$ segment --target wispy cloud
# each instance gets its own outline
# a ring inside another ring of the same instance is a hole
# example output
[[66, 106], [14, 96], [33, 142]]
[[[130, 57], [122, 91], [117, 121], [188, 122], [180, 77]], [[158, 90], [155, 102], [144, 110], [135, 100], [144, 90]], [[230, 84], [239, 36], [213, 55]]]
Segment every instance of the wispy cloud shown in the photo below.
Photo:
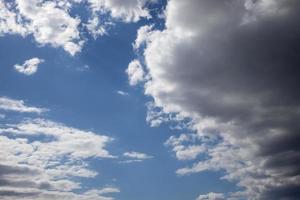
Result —
[[144, 153], [132, 151], [128, 152], [123, 153], [123, 157], [124, 157], [127, 159], [120, 162], [123, 163], [129, 163], [140, 162], [144, 161], [148, 159], [152, 159], [154, 157], [149, 155], [148, 155]]
[[7, 111], [12, 111], [24, 113], [35, 113], [40, 114], [43, 112], [49, 111], [47, 110], [49, 109], [35, 107], [31, 106], [27, 106], [23, 100], [17, 100], [6, 97], [0, 97], [0, 109]]
[[199, 195], [199, 197], [195, 200], [225, 200], [225, 198], [224, 194], [220, 193], [215, 193], [211, 192], [207, 194]]
[[117, 94], [124, 96], [128, 96], [130, 94], [126, 92], [121, 90], [119, 90], [118, 89]]

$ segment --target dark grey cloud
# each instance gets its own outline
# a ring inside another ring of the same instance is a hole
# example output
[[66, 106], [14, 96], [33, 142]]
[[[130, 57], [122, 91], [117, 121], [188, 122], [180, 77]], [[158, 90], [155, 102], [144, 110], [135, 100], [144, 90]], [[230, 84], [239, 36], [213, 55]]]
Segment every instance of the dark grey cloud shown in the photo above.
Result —
[[[300, 117], [300, 28], [299, 24], [300, 14], [300, 0], [284, 0], [280, 1], [270, 0], [246, 1], [232, 0], [221, 1], [215, 0], [192, 0], [188, 1], [170, 0], [166, 11], [166, 29], [162, 31], [153, 31], [146, 41], [148, 45], [144, 51], [145, 63], [151, 79], [145, 86], [147, 94], [152, 96], [156, 104], [168, 112], [180, 112], [193, 119], [201, 126], [206, 126], [202, 119], [206, 118], [213, 119], [217, 125], [212, 128], [207, 125], [206, 130], [216, 129], [223, 137], [225, 141], [240, 148], [251, 156], [251, 166], [260, 172], [250, 172], [246, 175], [251, 177], [251, 181], [241, 181], [242, 186], [259, 194], [252, 199], [298, 199], [300, 184], [299, 174], [300, 170], [300, 127], [299, 123]], [[258, 177], [266, 177], [257, 183]], [[254, 185], [261, 184], [259, 189]], [[197, 131], [206, 131], [203, 129]]]

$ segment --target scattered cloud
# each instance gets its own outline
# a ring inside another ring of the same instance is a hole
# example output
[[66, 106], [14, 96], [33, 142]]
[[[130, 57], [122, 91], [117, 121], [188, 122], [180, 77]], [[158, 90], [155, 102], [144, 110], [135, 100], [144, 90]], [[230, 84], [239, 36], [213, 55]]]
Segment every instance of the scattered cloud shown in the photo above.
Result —
[[[165, 28], [161, 30], [146, 27], [142, 27], [139, 31], [134, 47], [138, 52], [147, 70], [145, 85], [145, 94], [153, 98], [153, 105], [158, 109], [147, 116], [147, 120], [153, 121], [153, 126], [170, 121], [169, 116], [173, 113], [177, 114], [180, 124], [186, 118], [190, 119], [188, 126], [192, 135], [196, 133], [198, 139], [186, 142], [172, 141], [178, 139], [171, 138], [167, 143], [179, 160], [195, 160], [200, 154], [204, 154], [205, 160], [196, 160], [194, 164], [185, 168], [180, 169], [176, 172], [181, 175], [189, 174], [211, 170], [223, 170], [226, 174], [223, 179], [236, 182], [244, 190], [230, 194], [232, 198], [237, 197], [249, 199], [298, 198], [300, 194], [297, 189], [300, 185], [299, 172], [297, 165], [300, 153], [298, 148], [299, 134], [299, 127], [297, 122], [300, 118], [299, 89], [299, 64], [297, 44], [299, 40], [300, 31], [294, 19], [298, 17], [300, 5], [297, 0], [283, 1], [270, 1], [266, 0], [256, 1], [246, 0], [240, 1], [236, 0], [220, 1], [216, 0], [190, 1], [170, 0], [167, 5], [165, 16]], [[130, 81], [134, 73], [127, 73]], [[138, 81], [133, 81], [130, 85], [135, 85]]]
[[120, 162], [123, 163], [128, 163], [141, 162], [148, 159], [152, 159], [153, 157], [154, 156], [150, 156], [144, 153], [137, 152], [133, 151], [129, 152], [127, 152], [123, 153], [123, 157], [127, 158], [127, 160], [124, 160]]
[[117, 94], [124, 96], [128, 96], [129, 94], [129, 93], [119, 90], [118, 89]]
[[138, 29], [137, 36], [133, 45], [134, 49], [138, 50], [139, 48], [149, 40], [149, 38], [152, 34], [151, 30], [153, 29], [153, 26], [152, 26], [147, 25], [143, 26]]
[[210, 193], [203, 195], [199, 195], [199, 197], [195, 200], [224, 200], [225, 198], [225, 196], [221, 193], [216, 193], [210, 192]]
[[24, 113], [35, 113], [40, 114], [44, 112], [48, 111], [48, 109], [35, 107], [25, 105], [25, 102], [22, 100], [17, 100], [6, 97], [0, 97], [0, 109], [3, 110], [8, 111], [12, 111]]
[[144, 71], [142, 66], [138, 60], [134, 60], [130, 62], [126, 71], [127, 75], [128, 73], [129, 83], [131, 85], [136, 85], [141, 82], [144, 81], [145, 77], [144, 76]]
[[146, 154], [138, 152], [130, 151], [132, 152], [126, 152], [122, 155], [129, 158], [134, 158], [143, 160], [145, 159], [149, 159], [153, 157]]
[[76, 70], [80, 72], [84, 72], [90, 70], [90, 66], [88, 65], [82, 65], [84, 66], [77, 67]]
[[[81, 200], [83, 199], [112, 200], [112, 197], [105, 197], [112, 193], [121, 192], [116, 188], [108, 188], [87, 190], [82, 187], [80, 181], [74, 177], [87, 178], [93, 178], [99, 174], [90, 168], [87, 159], [104, 159], [115, 158], [106, 148], [113, 138], [90, 131], [83, 130], [68, 126], [64, 124], [41, 118], [30, 119], [26, 118], [20, 122], [14, 123], [2, 123], [0, 127], [0, 180], [1, 184], [0, 189], [0, 193], [1, 199], [22, 199], [26, 198], [43, 200], [52, 199], [62, 199]], [[0, 100], [1, 109], [17, 111], [18, 112], [41, 112], [38, 108], [25, 106], [23, 101], [19, 100], [13, 100], [2, 96]], [[78, 189], [82, 189], [83, 193], [74, 193]]]
[[144, 17], [145, 18], [150, 18], [150, 15], [148, 9], [146, 8], [146, 4], [152, 1], [146, 0], [121, 0], [123, 1], [117, 0], [100, 0], [102, 1], [94, 0], [88, 0], [94, 12], [101, 11], [108, 11], [114, 19], [115, 18], [116, 18], [126, 22], [137, 22], [140, 18]]
[[49, 2], [51, 1], [29, 0], [17, 0], [10, 3], [6, 3], [2, 0], [1, 0], [0, 6], [1, 12], [5, 13], [0, 18], [1, 20], [0, 33], [5, 34], [20, 34], [23, 36], [32, 35], [37, 43], [41, 45], [49, 44], [54, 47], [62, 47], [66, 51], [72, 55], [74, 55], [81, 50], [81, 46], [83, 45], [83, 41], [80, 37], [78, 26], [80, 22], [80, 19], [71, 17], [68, 12], [68, 8], [63, 8], [59, 6], [57, 1]]
[[196, 134], [194, 135], [186, 134], [182, 134], [178, 137], [172, 136], [165, 142], [165, 145], [171, 147], [173, 152], [175, 152], [177, 160], [194, 160], [201, 154], [203, 154], [207, 152], [207, 148], [209, 148], [209, 147], [202, 143], [197, 145], [193, 144], [198, 140], [202, 141], [201, 140]]
[[106, 187], [102, 189], [99, 191], [99, 194], [105, 194], [114, 193], [118, 193], [121, 191], [117, 188], [111, 187]]
[[[95, 38], [107, 34], [107, 29], [114, 24], [115, 21], [122, 21], [127, 23], [132, 22], [136, 22], [143, 18], [151, 18], [146, 4], [154, 2], [153, 0], [125, 0], [121, 1], [117, 0], [84, 0], [68, 1], [70, 0], [58, 1], [28, 0], [18, 0], [7, 2], [3, 0], [0, 0], [0, 36], [7, 34], [18, 34], [24, 37], [31, 35], [39, 45], [50, 45], [56, 48], [62, 48], [72, 56], [80, 52], [86, 40], [83, 31], [90, 33]], [[78, 14], [74, 17], [71, 13], [72, 9], [75, 5], [79, 5], [86, 2], [90, 5], [84, 8], [87, 8], [90, 14], [87, 21], [82, 20]], [[83, 29], [80, 27], [86, 27]]]
[[18, 64], [14, 65], [15, 70], [19, 72], [20, 73], [27, 75], [32, 75], [36, 73], [38, 69], [39, 65], [40, 64], [44, 62], [44, 60], [36, 57], [32, 58], [27, 60], [21, 65]]

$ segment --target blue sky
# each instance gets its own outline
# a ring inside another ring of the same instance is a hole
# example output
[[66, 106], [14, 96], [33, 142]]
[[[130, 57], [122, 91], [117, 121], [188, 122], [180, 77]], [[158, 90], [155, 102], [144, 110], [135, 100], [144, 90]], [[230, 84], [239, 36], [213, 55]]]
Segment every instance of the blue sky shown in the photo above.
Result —
[[[272, 41], [282, 41], [282, 50], [292, 40], [296, 41], [297, 37], [291, 39], [283, 34], [273, 38], [265, 39], [271, 31], [264, 30], [265, 23], [277, 30], [282, 22], [287, 29], [294, 26], [283, 22], [298, 12], [288, 4], [278, 4], [274, 1], [230, 1], [226, 3], [191, 0], [187, 1], [173, 0], [166, 1], [154, 0], [66, 0], [62, 1], [30, 0], [0, 1], [0, 178], [0, 199], [30, 199], [45, 200], [50, 199], [91, 200], [170, 200], [275, 199], [297, 199], [298, 192], [288, 194], [283, 191], [289, 187], [297, 189], [298, 181], [291, 182], [288, 173], [294, 173], [295, 167], [288, 161], [284, 162], [282, 156], [297, 157], [298, 153], [287, 138], [298, 138], [294, 131], [296, 127], [287, 127], [278, 115], [284, 113], [290, 124], [300, 113], [290, 111], [291, 104], [298, 110], [298, 105], [275, 100], [279, 94], [286, 94], [286, 101], [298, 97], [285, 93], [297, 76], [284, 71], [281, 65], [297, 66], [297, 60], [286, 61], [296, 52], [276, 52], [272, 46]], [[284, 72], [291, 81], [274, 82], [277, 72]], [[283, 16], [274, 11], [281, 8], [291, 9]], [[271, 65], [279, 66], [271, 75], [266, 73]], [[277, 61], [271, 60], [269, 55], [281, 55]], [[262, 44], [253, 43], [253, 38], [261, 38]], [[283, 162], [287, 166], [277, 168], [276, 162]], [[249, 56], [250, 51], [259, 62], [254, 62]], [[252, 53], [260, 46], [263, 52]], [[260, 69], [261, 63], [265, 63], [266, 69]], [[297, 33], [298, 29], [291, 28], [291, 32]], [[239, 43], [245, 45], [241, 51]], [[278, 137], [283, 141], [276, 144]], [[260, 82], [259, 76], [266, 82]]]

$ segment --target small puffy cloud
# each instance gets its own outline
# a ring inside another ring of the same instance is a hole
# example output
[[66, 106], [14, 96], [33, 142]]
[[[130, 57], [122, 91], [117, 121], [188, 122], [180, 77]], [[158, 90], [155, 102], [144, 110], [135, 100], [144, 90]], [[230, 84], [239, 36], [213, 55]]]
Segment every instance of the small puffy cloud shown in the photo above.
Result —
[[123, 157], [127, 158], [127, 159], [120, 162], [121, 163], [128, 163], [141, 162], [145, 160], [153, 158], [153, 156], [147, 155], [148, 154], [132, 151], [131, 152], [127, 152], [123, 153]]
[[118, 90], [117, 93], [118, 94], [122, 96], [128, 96], [130, 94], [126, 92], [121, 90]]
[[115, 193], [119, 193], [120, 191], [120, 189], [112, 187], [106, 187], [104, 188], [103, 188], [97, 192], [99, 192], [99, 194], [104, 194]]
[[31, 75], [37, 72], [39, 65], [40, 64], [44, 62], [44, 60], [36, 57], [32, 58], [28, 60], [27, 60], [21, 65], [18, 64], [14, 65], [15, 70], [26, 75]]
[[129, 84], [132, 85], [136, 85], [141, 82], [144, 81], [145, 77], [144, 76], [144, 72], [143, 68], [141, 64], [138, 60], [135, 59], [129, 63], [128, 68], [127, 67], [126, 72], [128, 76], [129, 80]]
[[17, 100], [6, 97], [0, 97], [0, 109], [8, 111], [12, 111], [24, 113], [35, 113], [39, 114], [43, 112], [47, 111], [47, 109], [43, 108], [34, 107], [25, 105], [24, 101], [22, 100]]
[[216, 193], [210, 192], [210, 193], [202, 195], [198, 195], [200, 196], [195, 200], [224, 200], [225, 198], [225, 196], [221, 193]]
[[129, 152], [126, 152], [122, 155], [129, 158], [133, 158], [143, 160], [153, 158], [152, 156], [146, 155], [148, 154], [133, 151]]

